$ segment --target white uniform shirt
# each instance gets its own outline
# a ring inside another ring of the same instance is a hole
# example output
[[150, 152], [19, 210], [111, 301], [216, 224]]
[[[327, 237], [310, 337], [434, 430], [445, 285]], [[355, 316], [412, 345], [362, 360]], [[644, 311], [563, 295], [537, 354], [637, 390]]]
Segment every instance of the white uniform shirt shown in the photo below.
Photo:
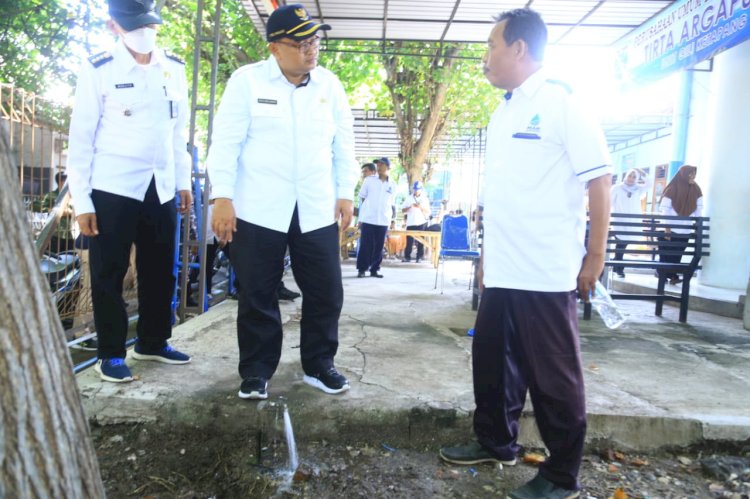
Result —
[[[611, 213], [616, 213], [639, 214], [643, 212], [642, 207], [641, 200], [653, 186], [653, 176], [647, 176], [643, 183], [637, 183], [630, 187], [621, 182], [613, 186], [610, 190], [610, 195]], [[638, 240], [638, 236], [632, 235], [616, 235], [617, 238], [624, 241], [633, 241]], [[636, 222], [637, 220], [632, 218], [612, 217], [611, 222], [617, 221], [624, 222]], [[636, 230], [636, 227], [614, 226], [618, 230], [623, 231], [627, 230], [632, 231]]]
[[[427, 218], [422, 210], [424, 209], [429, 215], [430, 211], [430, 205], [429, 200], [426, 195], [423, 193], [418, 196], [410, 195], [406, 198], [402, 206], [402, 210], [408, 208], [409, 208], [406, 214], [406, 225], [409, 226], [422, 225], [427, 223]], [[419, 203], [420, 207], [412, 206]]]
[[[669, 220], [664, 222], [673, 225], [683, 225], [687, 226], [685, 229], [676, 227], [671, 228], [672, 232], [680, 234], [687, 234], [692, 232], [693, 221]], [[680, 216], [674, 209], [671, 199], [665, 196], [661, 199], [660, 206], [660, 212], [662, 215], [673, 216]], [[702, 216], [703, 202], [703, 197], [699, 197], [696, 201], [696, 209], [688, 216], [693, 217], [698, 217]]]
[[353, 119], [343, 87], [337, 77], [328, 70], [318, 67], [313, 70], [306, 85], [297, 88], [284, 77], [275, 59], [272, 55], [268, 60], [237, 69], [228, 82], [215, 120], [212, 141], [207, 162], [212, 187], [211, 198], [232, 198], [236, 216], [244, 221], [280, 232], [287, 232], [296, 205], [298, 210], [301, 232], [308, 232], [333, 224], [336, 199], [353, 199], [354, 190], [360, 170], [354, 155]]
[[585, 182], [613, 171], [604, 136], [599, 125], [580, 108], [565, 86], [546, 79], [542, 71], [537, 71], [514, 91], [510, 100], [503, 100], [493, 115], [488, 127], [486, 161], [482, 191], [479, 204], [484, 207], [484, 286], [547, 292], [562, 292], [574, 290], [585, 252], [584, 241], [586, 218], [584, 207]]
[[358, 218], [359, 222], [383, 226], [389, 226], [393, 215], [394, 197], [396, 186], [390, 179], [383, 181], [377, 176], [369, 176], [364, 179], [359, 194], [361, 201]]
[[112, 60], [95, 65], [89, 61], [84, 62], [78, 79], [70, 125], [67, 175], [77, 215], [95, 212], [90, 196], [92, 188], [138, 200], [144, 199], [150, 183], [154, 177], [159, 198], [162, 204], [174, 198], [176, 191], [190, 189], [191, 163], [187, 148], [186, 126], [190, 113], [184, 64], [167, 57], [162, 50], [154, 50], [149, 65], [139, 65], [120, 40], [111, 52]]

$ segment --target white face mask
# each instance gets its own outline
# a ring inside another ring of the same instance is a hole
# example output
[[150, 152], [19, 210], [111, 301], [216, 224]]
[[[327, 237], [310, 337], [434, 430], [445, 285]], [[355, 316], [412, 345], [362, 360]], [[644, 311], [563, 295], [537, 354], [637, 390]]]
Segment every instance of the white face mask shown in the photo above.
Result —
[[132, 50], [140, 54], [149, 54], [156, 48], [156, 39], [157, 31], [154, 29], [146, 27], [142, 27], [132, 31], [124, 33], [121, 35], [126, 46]]

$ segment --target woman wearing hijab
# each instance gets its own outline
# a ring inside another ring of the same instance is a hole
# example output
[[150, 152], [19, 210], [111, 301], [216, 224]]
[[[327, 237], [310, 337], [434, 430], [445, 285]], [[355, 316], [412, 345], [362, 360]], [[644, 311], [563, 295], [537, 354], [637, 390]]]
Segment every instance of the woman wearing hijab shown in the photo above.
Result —
[[[683, 164], [664, 190], [660, 203], [660, 211], [662, 215], [698, 217], [702, 215], [703, 200], [701, 188], [695, 182], [697, 167]], [[685, 228], [679, 227], [666, 228], [664, 236], [659, 238], [659, 242], [671, 242], [671, 245], [660, 245], [660, 262], [679, 263], [690, 238], [692, 221], [672, 220], [671, 225], [685, 226]], [[683, 281], [676, 273], [667, 273], [670, 284], [674, 285]], [[667, 250], [672, 254], [663, 254]]]
[[[621, 182], [613, 186], [610, 193], [611, 197], [611, 213], [638, 214], [642, 214], [642, 209], [641, 200], [651, 188], [653, 184], [653, 177], [647, 176], [645, 170], [633, 168], [627, 171]], [[637, 240], [639, 236], [620, 234], [615, 236], [618, 241], [615, 247], [616, 250], [614, 260], [622, 260], [624, 251], [629, 244]], [[625, 277], [623, 266], [613, 266], [614, 272], [621, 278]], [[634, 219], [613, 217], [611, 221], [630, 222]], [[628, 230], [628, 227], [622, 227], [623, 230]]]

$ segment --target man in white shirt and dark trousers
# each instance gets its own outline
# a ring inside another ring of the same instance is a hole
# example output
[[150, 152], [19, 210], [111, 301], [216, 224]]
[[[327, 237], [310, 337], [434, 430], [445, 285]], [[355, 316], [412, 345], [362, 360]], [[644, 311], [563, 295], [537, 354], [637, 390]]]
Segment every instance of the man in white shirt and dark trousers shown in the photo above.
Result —
[[359, 211], [360, 233], [360, 240], [357, 260], [358, 278], [365, 277], [368, 268], [372, 277], [380, 278], [384, 276], [378, 272], [382, 262], [386, 232], [390, 224], [393, 213], [393, 198], [395, 191], [395, 184], [389, 179], [390, 161], [384, 157], [377, 162], [377, 176], [365, 177], [359, 193], [361, 201]]
[[123, 279], [127, 271], [131, 246], [135, 243], [138, 280], [138, 338], [133, 358], [175, 364], [188, 363], [191, 357], [173, 349], [167, 342], [171, 335], [172, 321], [171, 301], [175, 281], [173, 277], [176, 221], [175, 192], [179, 194], [180, 211], [188, 214], [192, 200], [190, 186], [191, 172], [185, 130], [190, 111], [183, 62], [155, 46], [157, 25], [162, 23], [152, 0], [109, 0], [109, 28], [119, 39], [113, 50], [88, 58], [79, 75], [69, 133], [68, 179], [81, 233], [90, 237], [90, 267], [93, 310], [98, 339], [98, 362], [95, 369], [104, 381], [131, 382], [133, 378], [124, 360], [128, 321], [125, 302], [122, 297]]
[[[603, 131], [564, 84], [547, 78], [541, 66], [548, 32], [539, 14], [529, 9], [518, 9], [498, 15], [483, 59], [485, 76], [493, 86], [507, 91], [489, 123], [483, 187], [479, 205], [483, 207], [484, 236], [479, 278], [483, 291], [474, 331], [472, 354], [475, 402], [474, 429], [477, 441], [468, 445], [440, 449], [441, 458], [458, 465], [491, 462], [515, 464], [518, 451], [519, 420], [529, 391], [537, 426], [549, 453], [534, 479], [509, 494], [512, 499], [568, 499], [580, 496], [579, 474], [586, 430], [585, 400], [578, 332], [576, 294], [587, 300], [603, 268], [609, 213], [609, 195], [612, 167]], [[588, 184], [590, 223], [589, 241], [585, 247], [586, 216], [583, 200]]]
[[269, 59], [237, 69], [227, 84], [216, 118], [208, 160], [208, 171], [212, 186], [211, 197], [215, 202], [212, 224], [218, 239], [231, 242], [231, 258], [239, 283], [238, 324], [240, 399], [267, 399], [267, 384], [277, 368], [281, 356], [282, 326], [276, 291], [284, 270], [284, 257], [288, 246], [293, 274], [302, 294], [300, 353], [305, 382], [331, 395], [349, 390], [349, 381], [333, 367], [338, 345], [338, 322], [343, 301], [337, 220], [344, 230], [352, 220], [354, 190], [359, 173], [354, 154], [353, 117], [342, 85], [333, 73], [317, 66], [320, 39], [317, 31], [330, 29], [329, 25], [316, 23], [301, 4], [281, 6], [269, 16], [266, 26], [271, 55]]
[[[412, 188], [412, 194], [406, 198], [402, 206], [402, 210], [406, 217], [406, 230], [420, 230], [422, 231], [427, 229], [430, 212], [430, 203], [428, 198], [423, 192], [423, 185], [421, 181], [414, 181]], [[424, 252], [424, 246], [421, 242], [417, 241], [411, 236], [407, 236], [407, 239], [403, 262], [410, 262], [413, 245], [415, 242], [417, 247], [416, 260], [416, 264], [422, 260]]]

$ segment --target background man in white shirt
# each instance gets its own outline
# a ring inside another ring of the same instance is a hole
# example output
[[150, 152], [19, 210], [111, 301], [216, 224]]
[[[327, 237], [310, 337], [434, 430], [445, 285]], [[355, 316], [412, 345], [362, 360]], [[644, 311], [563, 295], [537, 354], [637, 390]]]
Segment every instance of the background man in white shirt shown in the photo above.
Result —
[[240, 354], [239, 371], [242, 381], [239, 396], [246, 399], [267, 399], [267, 383], [277, 368], [281, 353], [283, 329], [275, 290], [282, 277], [285, 252], [288, 247], [293, 273], [302, 294], [301, 340], [300, 353], [305, 382], [331, 395], [349, 390], [348, 380], [333, 367], [338, 345], [338, 322], [343, 301], [337, 220], [344, 230], [351, 222], [358, 171], [354, 153], [353, 117], [342, 84], [332, 72], [316, 66], [320, 39], [317, 31], [330, 29], [329, 25], [316, 23], [301, 4], [281, 6], [271, 14], [266, 25], [271, 56], [266, 60], [237, 69], [227, 84], [216, 118], [207, 167], [212, 185], [211, 197], [215, 202], [212, 224], [218, 239], [231, 242], [231, 260], [239, 280], [238, 337]]
[[[473, 336], [472, 354], [475, 402], [474, 429], [478, 442], [440, 450], [443, 460], [461, 464], [492, 462], [515, 464], [518, 451], [519, 420], [529, 391], [539, 432], [550, 454], [534, 479], [508, 495], [513, 499], [572, 498], [580, 496], [578, 477], [586, 429], [585, 399], [578, 333], [576, 292], [586, 300], [602, 271], [609, 216], [609, 190], [611, 183], [611, 161], [601, 128], [582, 108], [565, 84], [547, 79], [541, 66], [547, 39], [547, 29], [539, 14], [529, 9], [518, 9], [498, 15], [483, 59], [485, 76], [492, 85], [507, 92], [489, 123], [483, 187], [479, 205], [483, 206], [484, 236], [480, 282], [484, 287]], [[590, 222], [588, 246], [584, 246], [586, 219], [583, 200], [588, 183]]]
[[[406, 230], [426, 230], [430, 214], [430, 203], [428, 198], [423, 192], [423, 185], [421, 181], [415, 181], [412, 187], [412, 194], [407, 197], [402, 206], [402, 210], [406, 217]], [[404, 253], [404, 262], [410, 262], [413, 245], [415, 242], [417, 247], [416, 264], [422, 260], [424, 252], [424, 245], [410, 236], [408, 236]]]
[[383, 256], [385, 237], [393, 215], [393, 199], [395, 192], [395, 185], [389, 178], [390, 163], [388, 158], [382, 158], [378, 161], [377, 168], [378, 175], [366, 177], [359, 192], [361, 201], [359, 213], [360, 231], [360, 241], [357, 259], [358, 278], [365, 277], [367, 269], [372, 277], [383, 278], [379, 271]]
[[122, 295], [123, 279], [127, 271], [131, 246], [135, 243], [138, 280], [138, 340], [132, 357], [182, 365], [191, 358], [173, 349], [167, 342], [171, 335], [174, 252], [176, 221], [175, 191], [179, 194], [180, 211], [188, 214], [192, 200], [190, 188], [191, 169], [185, 129], [190, 112], [184, 63], [155, 46], [157, 25], [162, 23], [151, 0], [109, 0], [109, 28], [119, 39], [112, 52], [104, 52], [89, 58], [79, 74], [69, 134], [68, 179], [81, 233], [91, 238], [89, 247], [92, 299], [98, 342], [98, 364], [94, 367], [104, 381], [125, 382], [133, 379], [125, 362], [128, 319]]

